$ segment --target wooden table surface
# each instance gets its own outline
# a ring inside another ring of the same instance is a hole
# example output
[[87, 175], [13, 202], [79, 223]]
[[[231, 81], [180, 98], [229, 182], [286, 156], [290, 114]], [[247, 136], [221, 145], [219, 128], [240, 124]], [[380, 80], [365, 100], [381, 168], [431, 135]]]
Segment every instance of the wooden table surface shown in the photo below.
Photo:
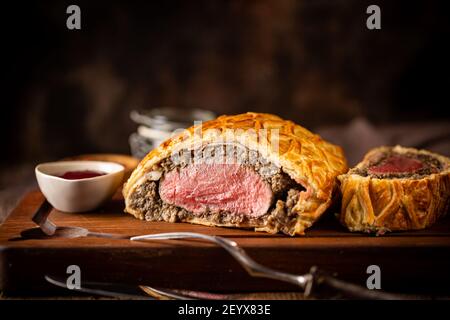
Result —
[[[369, 265], [378, 265], [381, 269], [382, 288], [390, 291], [446, 293], [450, 292], [450, 218], [445, 218], [429, 229], [420, 231], [395, 233], [385, 236], [374, 236], [349, 232], [341, 226], [330, 212], [302, 237], [292, 237], [226, 228], [216, 228], [180, 223], [150, 222], [140, 221], [123, 212], [123, 201], [119, 192], [109, 203], [97, 211], [88, 213], [63, 213], [53, 209], [49, 218], [59, 226], [80, 226], [95, 232], [105, 232], [121, 234], [129, 236], [164, 232], [185, 231], [221, 236], [233, 239], [249, 253], [256, 261], [276, 269], [299, 274], [305, 273], [314, 265], [324, 270], [336, 273], [340, 278], [364, 285], [368, 276], [366, 270]], [[22, 231], [35, 227], [31, 218], [45, 198], [38, 190], [27, 195], [0, 228], [0, 289], [6, 293], [23, 294], [38, 292], [51, 294], [53, 287], [44, 281], [44, 274], [66, 276], [66, 268], [70, 265], [79, 265], [82, 272], [82, 280], [117, 282], [175, 288], [185, 288], [201, 290], [238, 292], [253, 291], [293, 290], [293, 286], [276, 281], [252, 278], [222, 249], [212, 244], [194, 240], [176, 240], [137, 242], [122, 240], [95, 238], [80, 238], [24, 239], [20, 236]]]

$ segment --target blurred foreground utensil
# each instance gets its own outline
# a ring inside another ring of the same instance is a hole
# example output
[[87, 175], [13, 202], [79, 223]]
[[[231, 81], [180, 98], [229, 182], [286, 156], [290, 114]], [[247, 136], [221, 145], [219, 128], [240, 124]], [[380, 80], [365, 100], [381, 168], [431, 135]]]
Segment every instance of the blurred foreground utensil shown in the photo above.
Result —
[[214, 293], [199, 291], [180, 289], [163, 289], [146, 286], [139, 286], [144, 292], [153, 297], [162, 300], [168, 300], [172, 299], [177, 300], [189, 300], [193, 299], [212, 300], [305, 300], [303, 293], [299, 292], [262, 292], [240, 293]]
[[65, 278], [52, 275], [45, 275], [45, 280], [51, 284], [61, 288], [73, 291], [78, 292], [107, 297], [127, 299], [142, 300], [156, 300], [152, 297], [147, 295], [142, 294], [142, 292], [138, 286], [127, 285], [110, 283], [98, 282], [91, 282], [83, 281], [79, 288], [69, 289], [66, 282]]
[[157, 287], [101, 282], [83, 281], [80, 288], [68, 289], [65, 278], [53, 275], [46, 275], [45, 280], [51, 284], [64, 289], [96, 296], [109, 297], [121, 299], [146, 300], [195, 300], [199, 299], [208, 300], [299, 300], [303, 299], [303, 294], [296, 292], [267, 292], [245, 293], [211, 293], [207, 292], [177, 289], [157, 288]]

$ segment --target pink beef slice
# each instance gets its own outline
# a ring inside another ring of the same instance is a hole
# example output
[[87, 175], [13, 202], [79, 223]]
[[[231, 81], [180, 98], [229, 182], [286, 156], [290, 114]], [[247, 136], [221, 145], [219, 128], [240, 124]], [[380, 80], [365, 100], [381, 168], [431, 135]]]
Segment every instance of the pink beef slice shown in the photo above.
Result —
[[397, 173], [413, 173], [419, 170], [423, 167], [423, 163], [417, 159], [409, 158], [405, 156], [395, 155], [388, 158], [377, 165], [372, 167], [368, 169], [369, 174]]
[[250, 217], [259, 217], [267, 213], [272, 201], [273, 194], [269, 185], [252, 169], [236, 164], [192, 164], [183, 168], [166, 173], [161, 182], [159, 191], [161, 199], [165, 202], [185, 209], [196, 215], [200, 215], [205, 212], [208, 207], [212, 212], [223, 211], [237, 215], [246, 215]]

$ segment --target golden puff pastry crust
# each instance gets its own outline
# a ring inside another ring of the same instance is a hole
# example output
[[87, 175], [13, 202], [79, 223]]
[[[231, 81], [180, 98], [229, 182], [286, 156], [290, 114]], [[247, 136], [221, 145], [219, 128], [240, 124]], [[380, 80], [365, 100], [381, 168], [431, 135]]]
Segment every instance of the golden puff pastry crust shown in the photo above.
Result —
[[[231, 137], [233, 143], [237, 143], [259, 152], [261, 156], [278, 166], [296, 182], [304, 187], [292, 211], [296, 213], [296, 221], [290, 229], [282, 231], [289, 234], [304, 234], [304, 230], [312, 225], [331, 204], [333, 193], [337, 185], [336, 177], [348, 170], [345, 157], [341, 148], [325, 141], [319, 136], [292, 122], [270, 114], [248, 112], [244, 114], [234, 115], [223, 115], [214, 120], [203, 123], [201, 127], [201, 144], [215, 143], [222, 138], [230, 139], [228, 132], [234, 131]], [[149, 173], [157, 169], [160, 162], [170, 156], [172, 152], [185, 148], [194, 149], [196, 144], [194, 137], [199, 131], [200, 126], [194, 126], [164, 142], [157, 148], [151, 151], [140, 163], [124, 186], [123, 190], [126, 206], [125, 211], [143, 220], [144, 214], [130, 205], [130, 197], [145, 180]], [[200, 224], [234, 227], [251, 227], [258, 231], [278, 232], [268, 225], [259, 225], [232, 223], [217, 223], [193, 217], [182, 221]], [[278, 137], [276, 144], [272, 143], [274, 131]], [[262, 139], [258, 133], [265, 129], [266, 133]]]
[[[441, 217], [446, 215], [449, 207], [450, 183], [450, 159], [440, 155], [423, 150], [397, 146], [393, 147], [381, 147], [371, 150], [358, 165], [347, 173], [338, 177], [342, 196], [342, 204], [340, 220], [350, 231], [377, 232], [381, 234], [387, 231], [402, 230], [411, 230], [422, 229], [432, 225]], [[369, 175], [364, 176], [359, 173], [365, 170], [384, 153], [393, 153], [399, 155], [415, 155], [432, 159], [440, 164], [440, 171], [429, 174], [411, 174], [411, 176], [386, 178]]]

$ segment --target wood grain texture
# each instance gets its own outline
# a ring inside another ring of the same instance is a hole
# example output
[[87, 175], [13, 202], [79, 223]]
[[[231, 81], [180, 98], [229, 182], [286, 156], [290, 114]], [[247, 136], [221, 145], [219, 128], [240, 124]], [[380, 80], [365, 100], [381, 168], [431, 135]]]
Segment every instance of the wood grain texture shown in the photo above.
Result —
[[[312, 265], [337, 274], [342, 278], [364, 285], [367, 278], [366, 267], [372, 264], [379, 265], [382, 271], [382, 288], [396, 291], [448, 293], [450, 286], [450, 222], [448, 218], [440, 221], [433, 228], [420, 231], [397, 233], [381, 237], [347, 232], [334, 218], [331, 211], [302, 237], [292, 237], [225, 228], [215, 228], [189, 224], [140, 221], [123, 212], [123, 201], [119, 191], [108, 204], [95, 212], [79, 214], [62, 213], [54, 209], [49, 216], [58, 226], [81, 226], [95, 232], [111, 232], [130, 236], [162, 232], [183, 231], [196, 232], [227, 237], [236, 241], [257, 261], [273, 268], [301, 274], [307, 272]], [[0, 289], [6, 293], [19, 294], [33, 293], [52, 294], [54, 289], [43, 278], [45, 274], [65, 275], [67, 266], [73, 264], [80, 265], [82, 272], [82, 281], [113, 281], [176, 288], [216, 291], [242, 292], [246, 291], [293, 290], [292, 286], [275, 281], [251, 278], [245, 272], [225, 251], [212, 244], [191, 240], [182, 240], [143, 242], [94, 238], [23, 240], [19, 235], [24, 229], [35, 227], [30, 219], [44, 199], [39, 190], [28, 194], [0, 228]]]

